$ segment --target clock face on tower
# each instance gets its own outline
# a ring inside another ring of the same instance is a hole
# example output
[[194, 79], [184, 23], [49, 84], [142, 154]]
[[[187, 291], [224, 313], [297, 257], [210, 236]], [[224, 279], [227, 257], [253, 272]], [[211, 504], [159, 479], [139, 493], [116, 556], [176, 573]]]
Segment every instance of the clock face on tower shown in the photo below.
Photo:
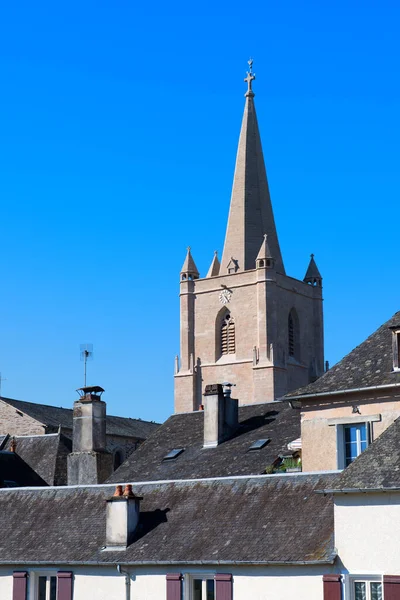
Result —
[[231, 296], [232, 295], [230, 291], [226, 289], [225, 289], [221, 291], [219, 295], [219, 300], [222, 304], [226, 304], [230, 302]]

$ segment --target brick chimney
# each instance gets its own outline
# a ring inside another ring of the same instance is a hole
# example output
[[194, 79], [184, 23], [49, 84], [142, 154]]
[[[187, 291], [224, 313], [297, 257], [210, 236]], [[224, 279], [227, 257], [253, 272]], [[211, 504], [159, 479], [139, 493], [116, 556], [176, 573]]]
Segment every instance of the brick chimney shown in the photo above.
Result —
[[204, 448], [210, 448], [218, 446], [221, 442], [229, 438], [237, 428], [238, 424], [238, 400], [231, 398], [230, 384], [224, 384], [226, 389], [220, 384], [206, 385], [204, 396]]
[[142, 498], [134, 494], [132, 490], [132, 485], [127, 484], [123, 492], [121, 485], [117, 485], [114, 495], [107, 500], [106, 517], [106, 550], [123, 549], [127, 547], [132, 541], [136, 531], [139, 520], [140, 512], [140, 502]]
[[105, 391], [100, 386], [79, 388], [80, 398], [74, 402], [73, 413], [73, 451], [68, 457], [68, 485], [85, 484], [96, 484], [104, 482], [112, 472], [112, 454], [106, 451], [106, 403], [101, 400], [101, 394]]

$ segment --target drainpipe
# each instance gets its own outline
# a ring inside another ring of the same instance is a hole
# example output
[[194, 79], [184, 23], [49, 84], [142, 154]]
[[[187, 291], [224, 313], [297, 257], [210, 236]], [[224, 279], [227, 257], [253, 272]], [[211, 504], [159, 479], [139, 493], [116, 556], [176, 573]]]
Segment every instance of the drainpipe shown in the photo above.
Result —
[[126, 596], [126, 600], [130, 600], [131, 596], [130, 592], [131, 582], [130, 573], [122, 569], [120, 564], [117, 565], [117, 570], [119, 574], [124, 575], [125, 575], [125, 584]]

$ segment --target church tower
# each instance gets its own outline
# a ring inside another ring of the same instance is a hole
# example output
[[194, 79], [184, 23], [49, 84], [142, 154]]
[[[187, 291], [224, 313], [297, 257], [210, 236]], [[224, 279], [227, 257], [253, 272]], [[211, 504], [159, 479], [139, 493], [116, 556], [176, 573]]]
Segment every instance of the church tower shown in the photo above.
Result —
[[286, 275], [275, 225], [254, 102], [252, 61], [248, 61], [250, 68], [245, 80], [247, 87], [244, 112], [238, 147], [230, 207], [223, 252], [220, 263], [216, 252], [206, 277], [201, 279], [189, 247], [181, 272], [180, 291], [180, 354], [175, 363], [175, 412], [187, 412], [197, 410], [202, 403], [202, 395], [207, 384], [228, 382], [236, 386], [234, 393], [240, 404], [260, 403], [277, 399], [289, 391], [313, 381], [323, 373], [324, 357], [322, 291], [322, 279], [312, 255], [304, 280], [300, 281]]

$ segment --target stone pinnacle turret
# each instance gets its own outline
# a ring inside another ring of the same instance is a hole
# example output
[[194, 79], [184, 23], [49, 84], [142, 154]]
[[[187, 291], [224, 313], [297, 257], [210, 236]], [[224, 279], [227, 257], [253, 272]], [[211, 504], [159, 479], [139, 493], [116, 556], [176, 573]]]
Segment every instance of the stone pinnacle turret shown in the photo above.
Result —
[[322, 277], [314, 259], [314, 254], [311, 254], [309, 263], [306, 274], [303, 281], [314, 286], [322, 287]]
[[224, 247], [222, 256], [220, 274], [227, 274], [227, 265], [231, 259], [237, 260], [238, 271], [254, 269], [256, 258], [263, 240], [264, 233], [268, 234], [268, 243], [275, 261], [276, 270], [281, 273], [285, 273], [276, 230], [269, 190], [254, 102], [254, 93], [252, 89], [252, 83], [255, 79], [252, 69], [253, 60], [249, 60], [249, 70], [245, 81], [249, 85], [245, 95], [246, 100], [238, 147], [230, 207]]
[[185, 260], [181, 270], [181, 280], [188, 279], [199, 279], [199, 273], [195, 263], [191, 254], [191, 250], [190, 245], [187, 249], [187, 252]]

